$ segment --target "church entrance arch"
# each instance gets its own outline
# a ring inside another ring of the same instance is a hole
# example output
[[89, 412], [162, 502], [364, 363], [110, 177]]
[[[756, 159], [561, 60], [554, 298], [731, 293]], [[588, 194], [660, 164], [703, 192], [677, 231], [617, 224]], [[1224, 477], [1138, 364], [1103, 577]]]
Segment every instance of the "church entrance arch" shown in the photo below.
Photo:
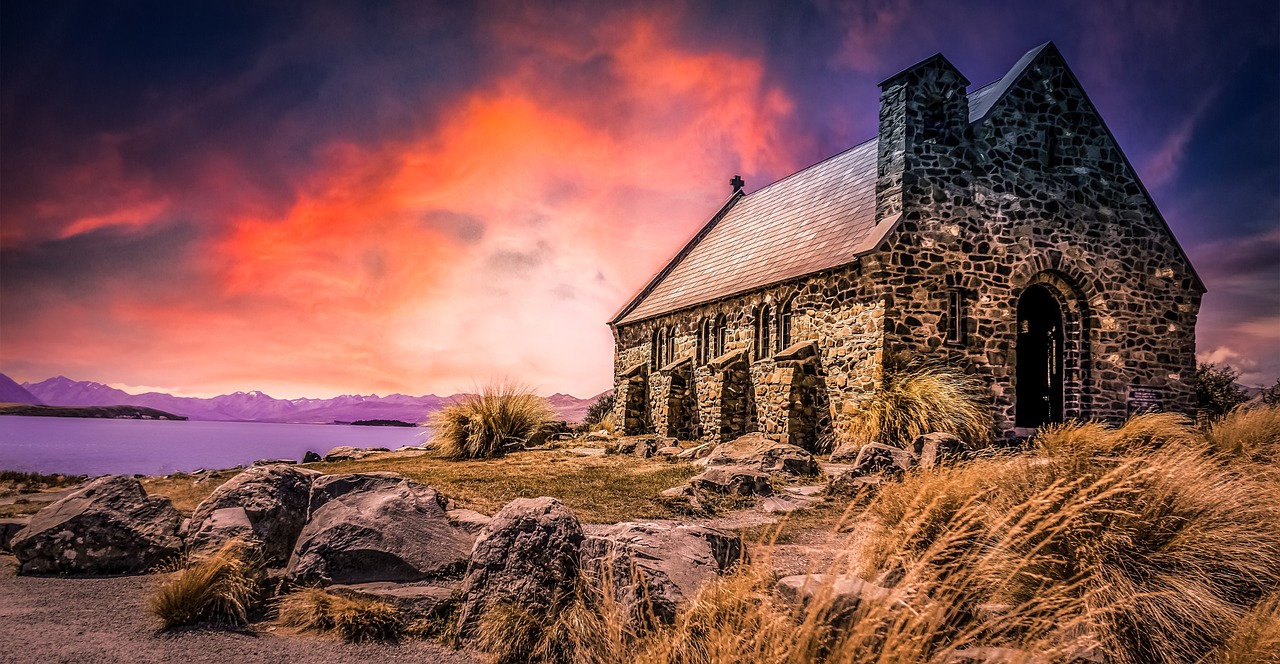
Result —
[[1016, 426], [1032, 428], [1064, 421], [1064, 322], [1063, 307], [1053, 292], [1041, 283], [1027, 288], [1019, 298], [1017, 307], [1016, 378]]

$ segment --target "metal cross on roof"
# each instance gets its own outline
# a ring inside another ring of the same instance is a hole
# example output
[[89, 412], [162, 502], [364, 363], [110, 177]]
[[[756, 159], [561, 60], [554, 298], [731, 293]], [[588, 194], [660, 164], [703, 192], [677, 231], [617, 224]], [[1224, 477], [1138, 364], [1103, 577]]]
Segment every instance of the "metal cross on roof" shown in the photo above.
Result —
[[745, 181], [739, 175], [735, 175], [730, 181], [731, 186], [732, 186], [735, 193], [743, 189], [745, 185]]

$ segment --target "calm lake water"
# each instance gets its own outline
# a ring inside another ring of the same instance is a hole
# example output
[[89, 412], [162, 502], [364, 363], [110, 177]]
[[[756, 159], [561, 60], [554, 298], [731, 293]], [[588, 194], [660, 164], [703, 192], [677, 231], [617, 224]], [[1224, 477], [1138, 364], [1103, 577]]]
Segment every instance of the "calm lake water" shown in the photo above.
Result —
[[423, 428], [233, 422], [129, 420], [0, 416], [0, 470], [96, 475], [103, 474], [164, 474], [247, 465], [262, 458], [291, 458], [300, 460], [307, 450], [322, 454], [339, 445], [395, 448], [423, 443]]

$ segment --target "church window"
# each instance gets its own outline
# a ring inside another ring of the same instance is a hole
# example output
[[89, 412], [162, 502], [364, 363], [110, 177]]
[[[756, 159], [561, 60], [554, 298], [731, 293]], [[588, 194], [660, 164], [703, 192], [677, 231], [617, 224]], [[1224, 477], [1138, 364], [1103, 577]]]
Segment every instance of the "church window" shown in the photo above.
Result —
[[713, 357], [721, 357], [726, 351], [726, 341], [727, 331], [726, 320], [723, 314], [716, 317], [714, 325], [713, 338], [713, 349], [712, 353]]
[[788, 348], [792, 343], [792, 328], [793, 310], [792, 301], [788, 300], [781, 306], [778, 316], [778, 345], [780, 349]]
[[711, 341], [713, 334], [713, 323], [712, 319], [703, 319], [698, 326], [697, 353], [697, 365], [705, 365], [711, 357]]
[[767, 358], [773, 351], [772, 345], [771, 322], [773, 315], [772, 308], [767, 305], [761, 305], [755, 317], [755, 360], [761, 360]]
[[946, 317], [946, 343], [952, 345], [963, 345], [965, 341], [964, 335], [965, 329], [965, 316], [963, 291], [959, 289], [949, 289], [948, 293]]

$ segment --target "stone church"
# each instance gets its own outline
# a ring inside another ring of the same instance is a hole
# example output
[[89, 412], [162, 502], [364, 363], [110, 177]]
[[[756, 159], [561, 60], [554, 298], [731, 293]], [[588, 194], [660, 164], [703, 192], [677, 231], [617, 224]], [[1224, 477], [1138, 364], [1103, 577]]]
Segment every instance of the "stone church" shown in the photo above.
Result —
[[1003, 78], [971, 91], [967, 78], [939, 53], [881, 82], [878, 136], [747, 195], [735, 176], [732, 194], [697, 233], [609, 322], [615, 337], [616, 414], [623, 431], [720, 442], [751, 431], [810, 448], [828, 439], [880, 382], [888, 358], [904, 356], [959, 365], [989, 386], [996, 431], [1005, 438], [1026, 435], [1042, 424], [1074, 419], [1116, 420], [1149, 409], [1192, 411], [1195, 401], [1195, 324], [1204, 287], [1137, 174], [1053, 43], [1029, 51]]

